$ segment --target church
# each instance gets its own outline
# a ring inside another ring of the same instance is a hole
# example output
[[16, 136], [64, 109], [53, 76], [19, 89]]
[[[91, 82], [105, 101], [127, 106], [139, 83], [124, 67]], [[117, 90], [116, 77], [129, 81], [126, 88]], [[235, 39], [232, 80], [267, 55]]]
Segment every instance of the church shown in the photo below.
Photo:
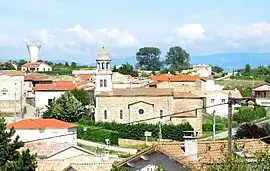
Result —
[[[192, 92], [177, 92], [171, 88], [161, 88], [141, 87], [121, 89], [113, 88], [112, 77], [112, 72], [110, 68], [111, 60], [108, 52], [106, 48], [102, 47], [96, 60], [95, 85], [94, 98], [95, 96], [95, 121], [125, 123], [137, 123], [141, 122], [152, 123], [156, 123], [160, 122], [164, 124], [172, 124], [189, 123], [197, 132], [202, 132], [202, 109], [205, 104], [205, 98], [191, 93]], [[188, 112], [182, 112], [184, 111], [190, 111]]]

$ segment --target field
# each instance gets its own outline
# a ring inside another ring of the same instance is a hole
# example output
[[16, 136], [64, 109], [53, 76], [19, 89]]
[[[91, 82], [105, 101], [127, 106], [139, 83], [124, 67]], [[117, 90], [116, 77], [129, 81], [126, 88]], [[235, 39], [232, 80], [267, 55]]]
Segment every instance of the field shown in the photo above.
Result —
[[[252, 87], [253, 85], [253, 80], [239, 80], [231, 79], [229, 80], [222, 80], [216, 81], [216, 84], [218, 84], [222, 85], [226, 87], [231, 86], [233, 88], [241, 86], [248, 87]], [[254, 80], [254, 86], [255, 86], [264, 82], [265, 81], [259, 80]]]

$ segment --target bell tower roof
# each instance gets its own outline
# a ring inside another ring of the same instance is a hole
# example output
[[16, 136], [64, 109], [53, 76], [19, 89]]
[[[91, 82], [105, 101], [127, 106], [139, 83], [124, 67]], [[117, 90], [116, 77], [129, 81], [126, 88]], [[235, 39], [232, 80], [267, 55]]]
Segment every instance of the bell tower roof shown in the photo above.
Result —
[[110, 60], [109, 53], [106, 47], [104, 46], [102, 46], [99, 52], [97, 60]]

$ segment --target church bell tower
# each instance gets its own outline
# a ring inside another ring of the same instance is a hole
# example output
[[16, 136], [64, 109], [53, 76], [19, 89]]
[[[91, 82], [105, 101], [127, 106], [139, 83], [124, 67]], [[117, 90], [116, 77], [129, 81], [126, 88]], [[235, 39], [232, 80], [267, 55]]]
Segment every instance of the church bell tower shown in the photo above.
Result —
[[95, 94], [102, 92], [105, 92], [112, 91], [112, 72], [110, 68], [111, 58], [110, 60], [109, 54], [107, 49], [103, 46], [100, 50], [98, 56], [96, 60], [96, 64], [95, 81]]

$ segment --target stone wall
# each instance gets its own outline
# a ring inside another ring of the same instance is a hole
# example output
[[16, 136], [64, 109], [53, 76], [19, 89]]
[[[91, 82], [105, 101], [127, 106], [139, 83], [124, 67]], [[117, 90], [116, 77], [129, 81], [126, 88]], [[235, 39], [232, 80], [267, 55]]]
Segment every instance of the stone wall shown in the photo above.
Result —
[[[0, 100], [0, 112], [3, 113], [11, 113], [9, 112], [14, 113], [15, 111], [16, 108], [16, 112], [21, 112], [21, 102], [20, 100], [16, 100], [16, 103], [15, 102], [14, 100]], [[25, 103], [22, 103], [22, 107], [26, 106], [25, 105]], [[14, 105], [16, 104], [16, 106]]]

